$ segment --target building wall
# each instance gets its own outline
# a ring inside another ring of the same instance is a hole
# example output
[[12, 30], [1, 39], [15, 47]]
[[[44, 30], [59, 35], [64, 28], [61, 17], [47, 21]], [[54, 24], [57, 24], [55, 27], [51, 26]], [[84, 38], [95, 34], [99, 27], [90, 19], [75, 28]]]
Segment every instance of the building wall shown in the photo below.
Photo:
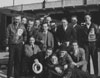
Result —
[[6, 30], [7, 26], [11, 21], [11, 17], [8, 17], [7, 15], [0, 13], [0, 51], [4, 50], [6, 45], [5, 44], [6, 34]]

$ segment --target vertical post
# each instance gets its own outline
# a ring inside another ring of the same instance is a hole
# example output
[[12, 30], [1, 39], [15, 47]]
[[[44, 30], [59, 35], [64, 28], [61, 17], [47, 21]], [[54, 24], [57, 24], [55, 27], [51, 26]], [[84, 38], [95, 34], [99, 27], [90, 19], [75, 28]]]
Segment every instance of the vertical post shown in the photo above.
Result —
[[86, 5], [87, 5], [87, 0], [83, 0], [83, 4]]
[[43, 0], [43, 9], [45, 9], [46, 0]]
[[13, 7], [15, 4], [15, 0], [13, 0]]
[[21, 4], [21, 12], [23, 12], [23, 4]]
[[61, 0], [61, 6], [64, 7], [64, 0]]

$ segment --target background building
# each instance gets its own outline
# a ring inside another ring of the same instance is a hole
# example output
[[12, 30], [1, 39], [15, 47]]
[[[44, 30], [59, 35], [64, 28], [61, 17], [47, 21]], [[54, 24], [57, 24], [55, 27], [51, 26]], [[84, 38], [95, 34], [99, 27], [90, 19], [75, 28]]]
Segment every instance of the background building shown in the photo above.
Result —
[[[0, 34], [0, 42], [1, 42], [0, 44], [3, 45], [4, 45], [5, 35], [4, 36], [5, 32], [5, 29], [11, 21], [12, 15], [17, 14], [19, 14], [23, 16], [27, 16], [33, 18], [37, 18], [41, 17], [45, 15], [50, 15], [53, 19], [60, 20], [64, 17], [66, 17], [70, 23], [70, 17], [73, 15], [77, 15], [79, 20], [79, 23], [84, 21], [83, 18], [84, 20], [84, 15], [87, 14], [91, 14], [93, 18], [93, 20], [92, 21], [97, 24], [100, 25], [100, 21], [99, 23], [100, 17], [100, 0], [40, 0], [40, 2], [39, 3], [23, 4], [19, 5], [15, 5], [7, 7], [2, 8], [7, 10], [5, 12], [4, 9], [2, 14], [0, 14], [0, 27], [1, 25], [0, 31], [1, 29]], [[6, 20], [3, 22], [1, 21]], [[2, 10], [0, 11], [1, 13], [2, 11]], [[13, 0], [16, 1], [18, 0]], [[9, 8], [9, 12], [8, 10]]]

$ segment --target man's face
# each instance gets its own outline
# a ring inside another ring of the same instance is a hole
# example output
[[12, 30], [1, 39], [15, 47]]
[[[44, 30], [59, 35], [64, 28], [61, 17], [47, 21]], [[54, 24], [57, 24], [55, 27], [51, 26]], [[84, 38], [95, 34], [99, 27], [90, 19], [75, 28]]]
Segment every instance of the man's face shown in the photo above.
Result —
[[47, 17], [46, 20], [48, 22], [50, 22], [52, 20], [51, 17]]
[[35, 23], [37, 26], [40, 25], [40, 21], [38, 20], [36, 20]]
[[22, 18], [22, 23], [25, 24], [27, 23], [27, 19], [26, 18]]
[[48, 30], [48, 25], [47, 24], [43, 24], [43, 30], [46, 31]]
[[58, 59], [57, 56], [52, 56], [51, 60], [53, 64], [57, 64], [58, 63]]
[[29, 21], [28, 23], [28, 27], [33, 27], [34, 23], [33, 21]]
[[64, 19], [63, 18], [62, 23], [63, 27], [67, 26], [68, 25], [68, 21]]
[[42, 17], [41, 16], [40, 21], [43, 22], [44, 18]]
[[35, 38], [31, 37], [29, 41], [29, 42], [31, 45], [35, 43]]
[[52, 56], [52, 50], [48, 49], [47, 48], [46, 55], [50, 56], [51, 54]]
[[16, 16], [15, 18], [14, 16], [14, 22], [16, 23], [20, 23], [21, 21], [21, 17], [20, 16]]
[[66, 51], [62, 51], [61, 50], [60, 57], [64, 57], [64, 56], [66, 53]]
[[72, 21], [73, 24], [76, 24], [77, 22], [77, 18], [76, 17], [72, 17], [71, 21]]
[[56, 25], [53, 21], [51, 24], [51, 28], [53, 29], [56, 28]]
[[75, 41], [72, 45], [74, 50], [76, 50], [78, 47], [77, 41], [76, 43]]
[[85, 18], [85, 20], [88, 24], [91, 20], [91, 16], [90, 15], [86, 15]]

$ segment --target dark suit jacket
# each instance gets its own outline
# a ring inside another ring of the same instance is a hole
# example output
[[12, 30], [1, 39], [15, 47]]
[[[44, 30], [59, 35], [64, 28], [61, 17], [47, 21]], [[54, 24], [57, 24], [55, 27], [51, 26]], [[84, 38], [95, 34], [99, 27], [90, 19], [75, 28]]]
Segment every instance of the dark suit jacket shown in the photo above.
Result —
[[97, 25], [93, 23], [92, 23], [89, 29], [85, 26], [87, 25], [82, 26], [81, 33], [81, 38], [80, 36], [82, 44], [84, 45], [88, 45], [89, 40], [88, 42], [88, 36], [91, 29], [91, 28], [95, 28], [94, 29], [96, 36], [96, 40], [99, 32], [98, 31]]
[[[16, 29], [16, 25], [13, 23], [11, 24], [9, 24], [8, 28], [7, 26], [6, 37], [6, 44], [18, 44], [24, 42], [22, 41], [26, 42], [27, 38], [27, 33], [25, 28], [23, 24], [21, 23], [20, 22], [17, 28]], [[18, 32], [20, 29], [21, 29], [22, 31], [22, 33], [19, 37]]]
[[27, 34], [27, 42], [25, 43], [29, 43], [29, 39], [32, 35], [33, 37], [33, 27], [30, 28], [30, 30], [27, 28], [29, 27], [26, 28]]
[[54, 49], [56, 50], [58, 47], [58, 40], [59, 42], [58, 38], [57, 31], [58, 30], [52, 29], [49, 31], [53, 34], [54, 40]]
[[71, 25], [74, 29], [76, 34], [76, 39], [78, 42], [79, 46], [83, 45], [81, 43], [80, 37], [81, 39], [81, 26], [78, 24], [74, 25], [76, 26], [74, 28], [72, 23], [70, 23], [70, 27]]
[[[50, 47], [54, 48], [54, 39], [52, 33], [51, 34], [48, 30], [47, 36], [46, 47]], [[40, 41], [43, 40], [43, 34], [44, 36], [43, 32], [41, 32], [37, 35], [36, 40], [36, 42], [41, 46], [39, 47], [43, 47], [43, 43], [42, 46]]]
[[67, 26], [69, 27], [65, 30], [64, 31], [63, 26], [59, 26], [57, 32], [59, 40], [62, 44], [64, 42], [76, 40], [76, 35], [75, 31], [72, 26]]

